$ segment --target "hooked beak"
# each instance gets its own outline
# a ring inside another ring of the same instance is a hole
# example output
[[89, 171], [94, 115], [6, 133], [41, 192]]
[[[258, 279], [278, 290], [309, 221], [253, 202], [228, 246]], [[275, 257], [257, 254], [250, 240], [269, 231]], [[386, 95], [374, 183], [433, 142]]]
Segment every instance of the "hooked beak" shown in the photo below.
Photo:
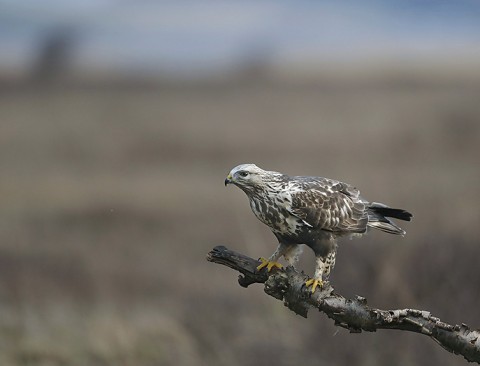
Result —
[[225, 186], [226, 186], [231, 183], [232, 183], [232, 176], [229, 174], [225, 180], [225, 182], [224, 180]]

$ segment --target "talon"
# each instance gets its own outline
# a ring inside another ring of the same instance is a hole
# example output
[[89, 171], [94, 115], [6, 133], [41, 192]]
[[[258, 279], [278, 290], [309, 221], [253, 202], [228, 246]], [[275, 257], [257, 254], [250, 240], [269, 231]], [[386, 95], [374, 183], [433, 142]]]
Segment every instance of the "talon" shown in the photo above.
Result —
[[324, 283], [323, 282], [321, 279], [310, 279], [306, 281], [305, 284], [306, 287], [312, 286], [311, 292], [314, 293], [317, 286], [318, 286], [321, 288], [322, 288]]
[[267, 272], [270, 272], [273, 267], [276, 267], [280, 269], [282, 268], [282, 265], [280, 263], [272, 261], [270, 261], [264, 258], [260, 258], [258, 259], [262, 262], [258, 267], [257, 265], [257, 270], [259, 271], [265, 267], [267, 267]]
[[260, 270], [262, 269], [268, 265], [268, 260], [266, 260], [266, 259], [262, 257], [258, 259], [262, 262], [257, 268], [255, 269]]

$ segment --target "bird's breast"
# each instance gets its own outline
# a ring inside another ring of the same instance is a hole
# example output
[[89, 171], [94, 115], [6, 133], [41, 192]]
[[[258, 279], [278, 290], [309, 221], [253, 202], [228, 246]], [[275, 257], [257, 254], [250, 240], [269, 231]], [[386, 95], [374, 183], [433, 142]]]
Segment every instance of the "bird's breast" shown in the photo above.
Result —
[[272, 202], [268, 199], [263, 200], [255, 199], [251, 199], [250, 204], [252, 211], [259, 220], [271, 228], [275, 232], [283, 235], [290, 234], [292, 235], [299, 232], [301, 224], [300, 220], [289, 213], [286, 208], [280, 207], [274, 202]]

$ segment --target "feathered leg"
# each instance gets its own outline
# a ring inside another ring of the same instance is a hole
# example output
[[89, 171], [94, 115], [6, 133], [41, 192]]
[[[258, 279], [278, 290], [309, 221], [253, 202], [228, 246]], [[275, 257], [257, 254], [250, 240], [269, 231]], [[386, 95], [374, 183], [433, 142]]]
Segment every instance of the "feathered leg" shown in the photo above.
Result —
[[329, 275], [335, 264], [336, 252], [335, 250], [328, 253], [325, 257], [321, 256], [316, 256], [316, 264], [314, 278], [307, 280], [305, 284], [307, 287], [312, 286], [311, 291], [312, 293], [315, 292], [316, 287], [318, 286], [322, 287], [324, 282], [323, 283], [323, 278], [328, 279]]
[[325, 279], [328, 279], [331, 271], [334, 267], [335, 266], [336, 254], [336, 250], [333, 250], [326, 256], [325, 261], [324, 271], [323, 274]]
[[310, 287], [311, 285], [311, 292], [314, 293], [317, 286], [323, 287], [323, 279], [322, 281], [323, 274], [325, 270], [325, 258], [320, 256], [316, 256], [316, 262], [314, 278], [310, 279], [305, 282], [306, 287]]
[[284, 254], [284, 257], [291, 266], [295, 267], [296, 263], [298, 262], [299, 258], [303, 251], [303, 246], [301, 245], [295, 244], [293, 245], [289, 245], [289, 246]]

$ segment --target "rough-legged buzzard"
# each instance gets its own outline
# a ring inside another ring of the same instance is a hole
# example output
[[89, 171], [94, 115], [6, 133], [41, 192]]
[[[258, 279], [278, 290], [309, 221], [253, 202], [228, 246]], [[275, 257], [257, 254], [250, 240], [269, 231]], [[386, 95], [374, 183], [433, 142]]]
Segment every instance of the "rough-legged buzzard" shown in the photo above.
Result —
[[249, 198], [251, 209], [259, 220], [270, 227], [279, 242], [277, 249], [268, 260], [261, 257], [262, 264], [257, 269], [267, 267], [268, 272], [274, 267], [282, 267], [277, 261], [282, 255], [292, 266], [296, 263], [301, 252], [301, 244], [307, 245], [314, 251], [316, 258], [316, 267], [314, 277], [305, 283], [310, 286], [313, 293], [317, 286], [322, 286], [324, 278], [327, 278], [335, 263], [337, 238], [363, 234], [371, 227], [391, 234], [404, 235], [405, 231], [388, 218], [410, 221], [413, 215], [402, 209], [391, 208], [383, 204], [368, 201], [361, 197], [358, 189], [348, 184], [322, 177], [299, 176], [290, 177], [281, 173], [263, 170], [253, 164], [243, 164], [232, 169], [225, 180], [225, 185], [234, 184], [244, 191]]

